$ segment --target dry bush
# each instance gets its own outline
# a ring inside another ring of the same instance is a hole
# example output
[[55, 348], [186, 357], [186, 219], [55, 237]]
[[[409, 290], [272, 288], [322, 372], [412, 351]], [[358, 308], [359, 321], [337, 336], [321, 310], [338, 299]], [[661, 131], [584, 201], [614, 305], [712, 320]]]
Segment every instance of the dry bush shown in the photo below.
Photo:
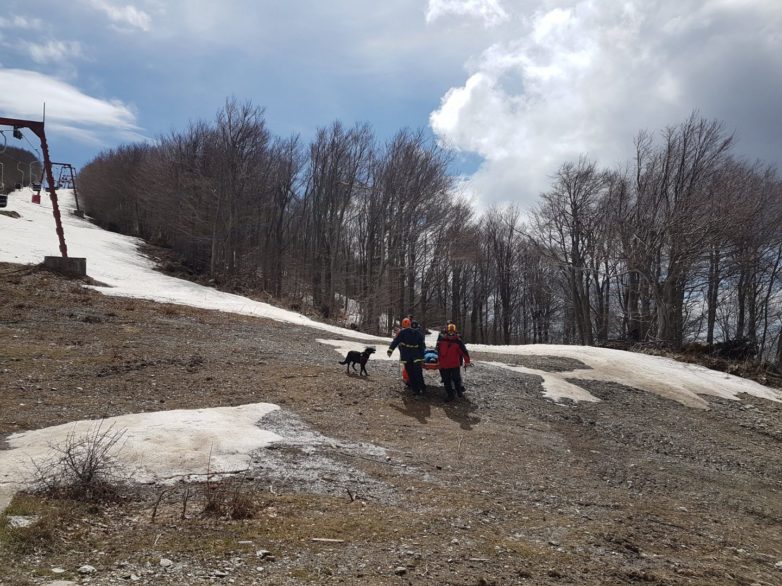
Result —
[[75, 431], [70, 432], [63, 443], [51, 446], [54, 455], [42, 462], [34, 462], [36, 471], [35, 480], [36, 491], [59, 497], [91, 502], [113, 500], [120, 496], [121, 489], [127, 482], [117, 463], [116, 456], [123, 446], [122, 441], [127, 430], [115, 430], [113, 426], [104, 429], [102, 421], [92, 429], [83, 435], [77, 435]]
[[255, 503], [245, 484], [245, 478], [241, 477], [214, 481], [208, 478], [203, 486], [205, 503], [202, 513], [204, 515], [231, 519], [236, 520], [253, 518], [255, 513]]

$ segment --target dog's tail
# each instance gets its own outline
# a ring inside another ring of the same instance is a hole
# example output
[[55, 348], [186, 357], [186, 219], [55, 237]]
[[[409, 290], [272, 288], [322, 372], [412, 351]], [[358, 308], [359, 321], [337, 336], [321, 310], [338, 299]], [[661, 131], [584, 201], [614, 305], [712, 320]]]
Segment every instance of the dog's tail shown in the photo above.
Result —
[[348, 363], [347, 357], [344, 361], [338, 362], [338, 364], [344, 365]]

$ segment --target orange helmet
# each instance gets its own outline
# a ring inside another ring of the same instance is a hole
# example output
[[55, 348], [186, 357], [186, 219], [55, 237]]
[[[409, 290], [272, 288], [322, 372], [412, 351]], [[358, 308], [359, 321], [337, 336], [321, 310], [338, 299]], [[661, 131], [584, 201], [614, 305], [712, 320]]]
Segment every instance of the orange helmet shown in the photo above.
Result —
[[407, 318], [403, 318], [401, 322], [401, 326], [404, 328], [408, 328], [411, 327], [411, 321], [410, 319], [406, 317]]
[[449, 323], [447, 326], [447, 332], [450, 333], [456, 333], [457, 329], [456, 324], [452, 323]]

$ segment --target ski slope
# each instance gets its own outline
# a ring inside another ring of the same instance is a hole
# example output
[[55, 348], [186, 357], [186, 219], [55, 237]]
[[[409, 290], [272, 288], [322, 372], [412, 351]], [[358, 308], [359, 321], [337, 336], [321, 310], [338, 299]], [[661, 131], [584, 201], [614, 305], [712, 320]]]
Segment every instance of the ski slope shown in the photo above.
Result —
[[[385, 339], [318, 322], [298, 313], [166, 275], [154, 270], [154, 263], [139, 253], [138, 248], [143, 242], [139, 239], [107, 231], [71, 213], [76, 208], [72, 190], [59, 190], [58, 196], [69, 257], [86, 257], [88, 276], [106, 285], [94, 288], [107, 295], [138, 298], [266, 318], [321, 330], [345, 337], [377, 342]], [[0, 215], [0, 261], [23, 264], [40, 264], [45, 256], [61, 256], [49, 199], [42, 192], [40, 205], [31, 203], [32, 189], [24, 188], [9, 195], [7, 211], [17, 211], [22, 217], [17, 219]]]

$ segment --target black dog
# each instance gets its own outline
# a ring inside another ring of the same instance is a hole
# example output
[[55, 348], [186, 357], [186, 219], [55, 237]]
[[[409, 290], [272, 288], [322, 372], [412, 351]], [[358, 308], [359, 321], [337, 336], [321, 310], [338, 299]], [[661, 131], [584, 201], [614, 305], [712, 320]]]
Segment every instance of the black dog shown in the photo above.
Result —
[[363, 352], [353, 351], [348, 352], [344, 361], [338, 363], [341, 364], [347, 364], [346, 373], [349, 374], [351, 365], [355, 373], [355, 365], [360, 363], [361, 369], [359, 374], [366, 374], [368, 377], [368, 373], [365, 367], [371, 354], [375, 353], [375, 348], [367, 347]]

